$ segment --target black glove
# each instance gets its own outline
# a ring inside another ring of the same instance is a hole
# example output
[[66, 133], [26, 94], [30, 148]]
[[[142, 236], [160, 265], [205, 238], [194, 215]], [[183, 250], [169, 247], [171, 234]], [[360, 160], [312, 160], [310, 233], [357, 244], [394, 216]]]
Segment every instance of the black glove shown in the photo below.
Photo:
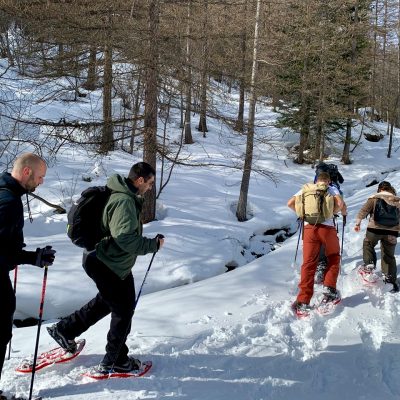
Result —
[[157, 234], [155, 238], [157, 241], [157, 250], [159, 250], [160, 246], [160, 239], [164, 239], [164, 235], [160, 234]]
[[36, 251], [36, 260], [34, 265], [35, 265], [41, 268], [49, 266], [53, 264], [55, 257], [55, 255], [56, 251], [52, 249], [52, 246], [47, 246], [44, 248], [37, 248]]

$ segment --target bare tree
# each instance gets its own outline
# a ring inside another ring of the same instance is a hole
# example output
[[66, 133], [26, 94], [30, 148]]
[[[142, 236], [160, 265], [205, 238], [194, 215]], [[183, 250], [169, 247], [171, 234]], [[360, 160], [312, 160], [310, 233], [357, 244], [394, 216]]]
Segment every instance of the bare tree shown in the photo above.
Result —
[[139, 114], [141, 103], [141, 88], [142, 84], [141, 79], [141, 75], [139, 71], [139, 74], [137, 78], [136, 88], [134, 96], [133, 114], [132, 123], [132, 128], [130, 142], [130, 153], [133, 154], [134, 148], [135, 139], [137, 132], [137, 125]]
[[95, 90], [97, 82], [97, 75], [96, 71], [97, 63], [97, 50], [94, 44], [90, 46], [88, 62], [87, 77], [86, 81], [83, 86], [85, 89], [90, 90]]
[[[145, 67], [145, 104], [144, 127], [144, 139], [143, 160], [148, 163], [154, 168], [156, 168], [157, 140], [157, 111], [158, 107], [157, 96], [157, 80], [158, 74], [157, 70], [158, 60], [158, 38], [159, 8], [159, 0], [149, 0], [148, 9], [148, 36], [147, 43], [148, 61]], [[143, 222], [148, 222], [155, 219], [156, 205], [156, 185], [154, 184], [152, 189], [146, 193], [146, 200], [143, 212]]]
[[239, 199], [237, 207], [236, 214], [238, 221], [247, 221], [247, 202], [250, 179], [252, 168], [254, 137], [255, 112], [257, 97], [256, 89], [257, 71], [257, 66], [259, 31], [261, 0], [257, 0], [254, 29], [253, 54], [250, 88], [249, 114], [247, 128], [247, 137], [245, 157]]
[[184, 144], [192, 144], [193, 142], [192, 134], [191, 129], [191, 121], [192, 99], [192, 69], [191, 64], [192, 60], [191, 55], [192, 52], [191, 47], [191, 35], [192, 13], [192, 0], [187, 0], [187, 16], [186, 51], [186, 71], [185, 94], [185, 104], [184, 129], [185, 135]]
[[106, 42], [104, 49], [104, 62], [103, 85], [103, 122], [102, 137], [100, 149], [100, 153], [107, 153], [113, 150], [114, 146], [112, 108], [112, 82], [113, 78], [112, 65], [112, 48], [110, 44]]
[[201, 39], [202, 55], [201, 75], [200, 90], [201, 91], [200, 98], [200, 114], [199, 119], [198, 130], [203, 133], [203, 137], [206, 137], [206, 132], [208, 132], [207, 123], [207, 94], [208, 68], [208, 56], [209, 50], [207, 33], [208, 29], [208, 0], [204, 0], [203, 8], [202, 12], [203, 16], [203, 23]]
[[[244, 113], [246, 81], [245, 79], [246, 73], [246, 55], [247, 45], [246, 47], [247, 39], [247, 25], [243, 22], [240, 42], [241, 42], [240, 46], [241, 56], [240, 70], [239, 87], [239, 99], [238, 114], [237, 119], [235, 125], [235, 130], [242, 133], [244, 132]], [[247, 2], [245, 1], [242, 6], [243, 8], [242, 15], [245, 16], [247, 15]]]

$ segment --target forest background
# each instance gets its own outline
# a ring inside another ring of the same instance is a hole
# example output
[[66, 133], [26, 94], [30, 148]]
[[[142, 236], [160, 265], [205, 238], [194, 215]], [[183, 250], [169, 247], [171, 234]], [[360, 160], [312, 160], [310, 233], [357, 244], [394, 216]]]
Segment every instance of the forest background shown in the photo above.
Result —
[[[383, 178], [399, 187], [398, 145], [400, 76], [400, 1], [314, 0], [242, 1], [142, 0], [0, 0], [0, 170], [9, 170], [17, 154], [31, 150], [45, 157], [49, 167], [45, 182], [36, 193], [51, 201], [57, 210], [64, 213], [87, 185], [104, 184], [110, 173], [126, 174], [132, 163], [143, 159], [157, 168], [156, 186], [147, 197], [144, 219], [146, 236], [165, 233], [166, 244], [155, 260], [135, 320], [128, 346], [135, 355], [155, 361], [151, 375], [139, 381], [82, 384], [81, 371], [96, 364], [103, 353], [107, 318], [85, 333], [87, 348], [75, 363], [57, 366], [36, 377], [35, 391], [45, 398], [76, 399], [210, 398], [221, 392], [219, 399], [320, 399], [354, 399], [398, 399], [400, 299], [388, 293], [387, 284], [367, 289], [357, 280], [356, 269], [361, 257], [363, 235], [353, 233], [355, 214]], [[339, 224], [344, 259], [339, 285], [344, 301], [335, 315], [296, 320], [289, 308], [298, 287], [301, 245], [296, 262], [292, 262], [298, 243], [296, 217], [286, 206], [286, 200], [314, 175], [313, 165], [320, 160], [337, 163], [346, 180], [342, 187], [350, 211], [347, 225]], [[45, 325], [79, 307], [92, 296], [96, 288], [81, 270], [81, 251], [66, 238], [66, 214], [56, 214], [41, 202], [31, 201], [33, 224], [26, 222], [24, 232], [28, 248], [50, 244], [57, 250], [56, 262], [50, 270], [44, 312]], [[2, 391], [27, 395], [30, 379], [13, 372], [19, 360], [32, 352], [37, 326], [14, 329], [11, 356], [2, 373]], [[42, 280], [40, 269], [25, 267], [19, 269], [15, 323], [36, 322]], [[141, 283], [150, 259], [140, 256], [134, 270], [137, 285]], [[55, 345], [44, 329], [39, 341], [41, 351]]]
[[[236, 213], [239, 222], [248, 219], [247, 200], [251, 171], [274, 177], [274, 172], [255, 168], [253, 161], [254, 146], [268, 141], [268, 137], [253, 138], [255, 129], [267, 126], [267, 122], [254, 119], [257, 103], [269, 104], [281, 115], [277, 124], [298, 134], [298, 143], [290, 149], [296, 163], [314, 163], [340, 148], [342, 163], [351, 164], [351, 154], [361, 137], [354, 137], [352, 129], [356, 123], [368, 124], [369, 120], [386, 121], [389, 140], [387, 157], [391, 158], [393, 128], [400, 126], [399, 98], [400, 92], [400, 0], [282, 0], [278, 1], [206, 0], [116, 0], [111, 2], [104, 0], [0, 0], [0, 56], [8, 61], [7, 68], [17, 68], [19, 79], [35, 80], [43, 85], [42, 97], [35, 104], [57, 102], [91, 102], [90, 92], [101, 90], [102, 116], [95, 112], [77, 116], [68, 113], [52, 119], [41, 118], [23, 94], [3, 94], [0, 104], [1, 129], [0, 156], [2, 169], [7, 169], [17, 153], [31, 146], [51, 163], [65, 145], [76, 145], [103, 156], [117, 149], [136, 155], [160, 170], [157, 184], [148, 196], [144, 222], [155, 220], [156, 199], [167, 184], [175, 164], [199, 166], [188, 156], [180, 157], [181, 147], [193, 144], [192, 128], [207, 136], [207, 118], [217, 118], [247, 139], [246, 150], [226, 163], [243, 172]], [[224, 99], [233, 89], [240, 93], [236, 115], [228, 115], [223, 108]], [[168, 122], [172, 110], [180, 112], [181, 137], [169, 135]], [[369, 140], [379, 140], [381, 133], [368, 133]], [[8, 84], [6, 74], [3, 70], [0, 83]], [[192, 120], [198, 114], [198, 123], [194, 128]], [[48, 83], [53, 84], [49, 93]]]

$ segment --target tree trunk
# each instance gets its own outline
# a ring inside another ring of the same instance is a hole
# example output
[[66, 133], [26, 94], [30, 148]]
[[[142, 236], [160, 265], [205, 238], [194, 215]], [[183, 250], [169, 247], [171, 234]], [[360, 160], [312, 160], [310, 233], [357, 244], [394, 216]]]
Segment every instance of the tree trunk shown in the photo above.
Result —
[[207, 36], [208, 28], [208, 0], [204, 0], [203, 20], [202, 53], [203, 60], [201, 74], [201, 83], [200, 106], [200, 116], [199, 120], [198, 131], [202, 132], [204, 137], [206, 137], [206, 132], [208, 132], [207, 123], [207, 86], [208, 64], [208, 40]]
[[245, 81], [242, 77], [240, 80], [239, 96], [238, 115], [234, 128], [237, 132], [244, 133], [244, 115], [245, 95]]
[[135, 137], [136, 135], [137, 124], [140, 108], [141, 101], [140, 99], [141, 77], [140, 72], [139, 72], [136, 89], [134, 97], [134, 105], [133, 118], [131, 135], [130, 144], [130, 153], [133, 154], [134, 148]]
[[[157, 101], [158, 49], [157, 44], [158, 22], [159, 7], [158, 0], [150, 0], [148, 20], [149, 33], [148, 46], [149, 61], [145, 72], [145, 100], [144, 123], [144, 143], [143, 160], [156, 169], [157, 139], [157, 114], [158, 106]], [[142, 214], [143, 224], [155, 220], [156, 202], [156, 183], [145, 195], [145, 201]]]
[[350, 117], [348, 117], [346, 121], [346, 133], [344, 147], [341, 161], [345, 164], [351, 164], [350, 153], [350, 148], [352, 136], [352, 121]]
[[59, 44], [58, 46], [57, 63], [57, 72], [58, 76], [63, 76], [65, 75], [64, 66], [64, 59], [65, 57], [64, 52], [64, 48], [63, 44]]
[[307, 95], [303, 95], [303, 98], [300, 111], [301, 115], [300, 137], [298, 155], [296, 161], [299, 165], [304, 163], [304, 152], [307, 148], [309, 140], [310, 126], [310, 102], [306, 96]]
[[183, 88], [181, 85], [180, 90], [180, 94], [179, 92], [180, 98], [180, 129], [184, 129], [184, 101]]
[[391, 158], [391, 156], [393, 140], [394, 122], [392, 121], [390, 125], [389, 140], [388, 150], [387, 154], [387, 158]]
[[373, 121], [374, 117], [375, 110], [376, 104], [376, 78], [377, 60], [378, 42], [377, 38], [378, 22], [378, 10], [379, 0], [375, 0], [375, 13], [374, 24], [373, 44], [374, 42], [373, 49], [373, 57], [371, 69], [371, 100], [370, 98], [371, 109], [370, 120]]
[[191, 114], [192, 92], [192, 80], [191, 57], [191, 41], [190, 37], [191, 33], [192, 4], [192, 0], [188, 0], [187, 36], [186, 43], [186, 66], [187, 70], [186, 81], [186, 104], [185, 117], [184, 130], [185, 128], [184, 143], [187, 144], [192, 144], [193, 142], [192, 134], [191, 129]]
[[[355, 104], [354, 97], [350, 95], [348, 106], [348, 111], [350, 115], [346, 121], [346, 134], [343, 152], [341, 161], [346, 165], [351, 164], [350, 153], [350, 148], [352, 137], [352, 119], [351, 117], [354, 113]], [[354, 66], [357, 62], [357, 43], [355, 38], [353, 36], [351, 43], [352, 48], [351, 49], [351, 62]], [[353, 23], [355, 24], [359, 23], [359, 12], [358, 1], [354, 6], [354, 18]]]
[[5, 37], [8, 61], [10, 66], [14, 66], [15, 65], [14, 60], [13, 52], [12, 52], [9, 39], [9, 34], [8, 29], [5, 33]]
[[400, 111], [398, 105], [399, 105], [400, 97], [400, 0], [398, 0], [397, 21], [397, 76], [396, 74], [397, 82], [397, 89], [396, 104], [394, 112], [394, 126], [399, 129], [400, 125]]
[[172, 97], [172, 93], [169, 93], [168, 98], [168, 102], [166, 108], [166, 112], [164, 125], [163, 130], [163, 137], [161, 153], [161, 164], [159, 182], [159, 188], [158, 192], [157, 197], [158, 198], [162, 190], [164, 183], [164, 179], [165, 159], [165, 155], [167, 151], [167, 147], [166, 145], [167, 139], [168, 123], [170, 115]]
[[190, 88], [186, 95], [186, 107], [184, 119], [184, 143], [187, 144], [192, 144], [193, 140], [191, 130], [191, 111], [189, 103], [190, 100], [191, 102], [190, 90], [191, 92]]
[[[387, 0], [384, 0], [384, 15], [383, 24], [384, 22], [383, 31], [382, 53], [382, 57], [381, 79], [380, 86], [381, 94], [379, 100], [379, 107], [381, 115], [388, 115], [388, 110], [386, 98], [384, 101], [384, 96], [386, 83], [387, 55], [387, 41], [388, 7]], [[389, 121], [387, 116], [388, 128], [387, 135], [389, 132]]]
[[257, 77], [257, 66], [258, 44], [260, 17], [260, 10], [261, 0], [257, 0], [257, 5], [256, 12], [254, 33], [253, 52], [252, 69], [250, 87], [249, 116], [247, 135], [246, 151], [241, 184], [239, 199], [236, 214], [238, 221], [242, 222], [247, 220], [247, 200], [252, 166], [254, 139], [254, 135], [255, 113], [257, 97], [255, 85]]
[[[239, 97], [238, 116], [235, 125], [234, 129], [240, 133], [244, 133], [244, 114], [245, 92], [245, 85], [246, 63], [246, 43], [247, 39], [245, 23], [243, 25], [241, 36], [241, 53], [240, 82]], [[244, 9], [243, 14], [244, 18], [246, 15], [247, 3], [246, 0], [243, 4]]]
[[389, 134], [389, 143], [388, 147], [387, 158], [391, 158], [391, 155], [393, 143], [393, 137], [395, 121], [398, 114], [398, 109], [400, 96], [400, 92], [398, 91], [393, 109], [393, 111], [390, 119], [391, 119], [390, 129]]
[[96, 48], [93, 44], [90, 48], [89, 53], [88, 65], [87, 78], [85, 83], [84, 84], [84, 88], [91, 91], [96, 89], [97, 79], [96, 71], [97, 57], [97, 50]]
[[106, 154], [110, 151], [114, 150], [113, 133], [112, 110], [112, 48], [110, 44], [106, 42], [104, 50], [104, 74], [103, 81], [104, 79], [103, 88], [103, 123], [102, 138], [100, 148], [100, 153]]
[[322, 161], [324, 157], [324, 154], [321, 148], [322, 147], [323, 149], [323, 122], [321, 118], [319, 116], [316, 131], [316, 135], [314, 147], [314, 159], [316, 160], [320, 160]]

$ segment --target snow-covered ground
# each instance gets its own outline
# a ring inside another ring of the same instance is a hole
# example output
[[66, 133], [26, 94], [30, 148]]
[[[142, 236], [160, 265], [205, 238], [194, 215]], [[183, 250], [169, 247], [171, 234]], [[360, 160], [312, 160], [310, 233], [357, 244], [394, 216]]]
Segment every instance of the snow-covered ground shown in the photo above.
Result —
[[[104, 319], [84, 334], [87, 344], [80, 356], [69, 363], [50, 367], [36, 374], [33, 394], [48, 398], [81, 400], [117, 399], [264, 400], [268, 399], [337, 400], [400, 399], [400, 296], [388, 293], [390, 288], [381, 283], [373, 287], [363, 286], [356, 275], [355, 266], [361, 262], [362, 242], [366, 221], [357, 235], [353, 229], [356, 214], [368, 196], [376, 191], [376, 186], [365, 187], [374, 180], [388, 180], [400, 190], [399, 134], [396, 130], [393, 158], [386, 158], [388, 138], [378, 143], [362, 142], [352, 154], [354, 164], [338, 167], [346, 180], [342, 186], [349, 211], [348, 223], [344, 229], [343, 263], [338, 285], [344, 299], [333, 315], [327, 316], [313, 315], [308, 319], [296, 320], [289, 308], [296, 295], [301, 261], [301, 245], [296, 265], [294, 259], [298, 237], [294, 235], [279, 243], [274, 240], [282, 231], [264, 237], [266, 230], [283, 229], [294, 234], [297, 218], [286, 206], [287, 199], [313, 176], [313, 168], [293, 164], [284, 145], [290, 138], [274, 127], [264, 127], [257, 133], [270, 137], [270, 145], [258, 144], [255, 165], [275, 173], [276, 184], [259, 174], [253, 174], [250, 187], [249, 206], [252, 218], [241, 224], [235, 219], [235, 207], [239, 194], [241, 171], [226, 167], [192, 167], [176, 166], [170, 182], [161, 195], [157, 208], [158, 220], [145, 226], [145, 235], [151, 237], [161, 232], [166, 237], [165, 246], [156, 256], [134, 317], [132, 330], [127, 343], [133, 355], [153, 361], [153, 368], [144, 378], [95, 382], [82, 377], [82, 371], [100, 361], [104, 353], [109, 318]], [[40, 351], [55, 347], [45, 327], [84, 304], [96, 293], [95, 286], [81, 268], [81, 251], [70, 243], [66, 235], [66, 215], [58, 215], [42, 203], [32, 199], [33, 224], [26, 220], [25, 239], [29, 249], [50, 244], [57, 250], [56, 261], [49, 270]], [[72, 197], [90, 185], [104, 184], [107, 177], [116, 172], [126, 175], [131, 165], [140, 160], [140, 156], [116, 152], [95, 162], [83, 152], [65, 148], [49, 168], [44, 184], [36, 192], [51, 202], [70, 206]], [[184, 147], [184, 153], [194, 161], [230, 165], [232, 156], [243, 151], [245, 138], [233, 135], [210, 119], [207, 139], [193, 130], [195, 144]], [[33, 353], [37, 327], [14, 329], [11, 359], [5, 363], [0, 387], [5, 393], [29, 394], [30, 376], [18, 374], [13, 370], [23, 358]], [[18, 276], [16, 319], [38, 316], [43, 271], [31, 266], [20, 266]], [[137, 287], [141, 283], [152, 255], [140, 257], [133, 270]], [[277, 116], [270, 109], [259, 107], [257, 117], [262, 122], [273, 122]], [[80, 177], [89, 175], [94, 179], [85, 183]], [[228, 273], [226, 265], [238, 265], [236, 269]], [[375, 124], [384, 134], [386, 127], [382, 124]], [[327, 160], [339, 164], [338, 155]], [[253, 254], [268, 253], [258, 259]], [[61, 112], [54, 103], [53, 111]], [[355, 127], [355, 137], [361, 128]], [[400, 249], [395, 255], [400, 259]]]

